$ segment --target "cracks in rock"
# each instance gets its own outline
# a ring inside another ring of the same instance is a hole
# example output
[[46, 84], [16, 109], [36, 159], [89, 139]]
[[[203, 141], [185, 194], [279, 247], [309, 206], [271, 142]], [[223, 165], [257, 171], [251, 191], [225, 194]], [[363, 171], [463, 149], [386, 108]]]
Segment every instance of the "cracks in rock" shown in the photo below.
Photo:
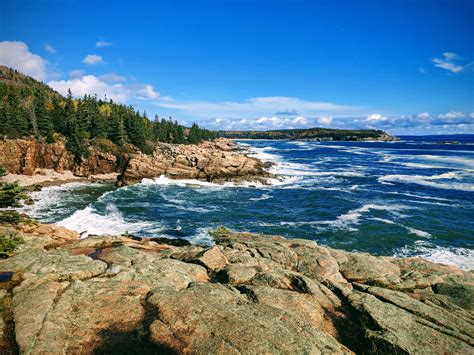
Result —
[[252, 289], [244, 285], [240, 285], [242, 286], [235, 286], [235, 287], [241, 294], [245, 296], [253, 303], [259, 303], [258, 297]]
[[0, 338], [0, 354], [19, 354], [19, 348], [15, 338], [15, 325], [12, 306], [13, 290], [21, 281], [20, 279], [18, 282], [10, 281], [3, 287], [0, 288], [0, 293], [2, 288], [7, 292], [3, 299], [0, 298], [0, 311], [3, 321], [2, 338]]
[[61, 297], [67, 289], [69, 289], [72, 284], [70, 281], [69, 283], [65, 288], [58, 290], [56, 295], [52, 302], [51, 306], [45, 314], [41, 322], [38, 332], [37, 332], [35, 337], [29, 347], [28, 352], [29, 353], [33, 350], [42, 331], [44, 327], [46, 321], [50, 314], [53, 312]]
[[[354, 288], [360, 291], [368, 294], [375, 297], [380, 301], [394, 306], [416, 317], [415, 321], [420, 324], [431, 328], [435, 330], [464, 342], [470, 346], [474, 346], [474, 342], [470, 339], [468, 334], [464, 334], [462, 329], [457, 329], [449, 328], [447, 325], [440, 322], [433, 317], [427, 314], [421, 314], [415, 310], [409, 308], [399, 304], [381, 295], [377, 295], [370, 292], [369, 289], [371, 287], [365, 289], [360, 285], [354, 282]], [[458, 334], [458, 332], [462, 334]]]
[[149, 299], [153, 292], [149, 292], [141, 301], [141, 304], [144, 310], [144, 316], [142, 321], [133, 331], [127, 332], [121, 332], [115, 329], [108, 329], [101, 332], [100, 337], [105, 340], [94, 350], [93, 354], [114, 354], [118, 353], [123, 354], [130, 354], [139, 352], [141, 354], [175, 354], [177, 352], [164, 344], [158, 344], [150, 340], [150, 327], [153, 321], [160, 319], [158, 308], [147, 300]]

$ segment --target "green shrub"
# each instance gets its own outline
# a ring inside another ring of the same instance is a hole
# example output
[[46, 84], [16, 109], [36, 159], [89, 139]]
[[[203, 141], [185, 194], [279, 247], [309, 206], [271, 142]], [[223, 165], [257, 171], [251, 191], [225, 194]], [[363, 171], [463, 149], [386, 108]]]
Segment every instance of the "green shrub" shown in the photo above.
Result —
[[5, 258], [11, 256], [12, 254], [15, 250], [20, 244], [24, 243], [24, 240], [20, 237], [16, 235], [0, 235], [0, 257]]
[[22, 215], [16, 211], [0, 211], [0, 224], [12, 224], [16, 225], [22, 222]]
[[0, 186], [0, 208], [13, 207], [21, 207], [21, 200], [29, 200], [28, 196], [25, 192], [25, 188], [20, 186], [16, 183], [2, 183]]
[[224, 237], [229, 234], [230, 231], [226, 228], [224, 226], [220, 226], [210, 231], [209, 234], [212, 238], [219, 238]]
[[8, 173], [8, 171], [4, 166], [0, 165], [0, 177], [3, 176], [7, 175]]
[[105, 153], [109, 153], [117, 156], [120, 152], [119, 147], [114, 143], [110, 140], [105, 138], [95, 138], [91, 140], [90, 139], [90, 144], [95, 148], [101, 152]]
[[147, 140], [144, 145], [142, 149], [143, 153], [144, 153], [148, 155], [154, 154], [153, 153], [155, 149], [155, 144], [151, 141]]

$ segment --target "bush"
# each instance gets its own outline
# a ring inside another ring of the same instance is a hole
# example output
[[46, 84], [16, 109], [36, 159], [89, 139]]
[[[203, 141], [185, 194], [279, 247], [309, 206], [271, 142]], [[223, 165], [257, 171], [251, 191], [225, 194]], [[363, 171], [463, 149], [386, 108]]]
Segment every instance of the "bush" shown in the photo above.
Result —
[[108, 153], [112, 154], [116, 156], [120, 154], [120, 151], [118, 146], [110, 140], [109, 139], [101, 138], [95, 138], [91, 140], [90, 139], [90, 144], [95, 148], [101, 152]]
[[22, 207], [21, 200], [29, 200], [28, 196], [25, 192], [25, 188], [20, 186], [16, 183], [2, 183], [0, 186], [0, 208], [13, 207]]
[[0, 257], [2, 258], [6, 258], [12, 255], [12, 254], [18, 246], [24, 243], [23, 239], [20, 237], [16, 235], [0, 235]]
[[151, 141], [147, 140], [149, 141], [146, 141], [142, 149], [143, 153], [144, 153], [148, 155], [154, 154], [153, 153], [155, 149], [155, 144]]
[[211, 237], [215, 239], [224, 237], [230, 233], [229, 229], [228, 229], [223, 226], [220, 226], [210, 231], [209, 234]]
[[21, 214], [16, 211], [1, 211], [0, 214], [0, 224], [12, 224], [16, 225], [20, 223], [22, 221], [22, 217]]
[[8, 173], [8, 171], [4, 166], [0, 165], [0, 177], [3, 176], [7, 175]]

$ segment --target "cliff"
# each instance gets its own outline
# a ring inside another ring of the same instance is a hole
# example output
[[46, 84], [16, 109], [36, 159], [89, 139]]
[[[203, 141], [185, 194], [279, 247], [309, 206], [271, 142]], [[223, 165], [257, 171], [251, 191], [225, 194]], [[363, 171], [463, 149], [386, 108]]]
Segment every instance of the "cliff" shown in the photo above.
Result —
[[58, 173], [66, 173], [70, 171], [75, 177], [89, 177], [94, 175], [118, 173], [118, 185], [122, 186], [139, 182], [144, 178], [152, 178], [165, 175], [171, 178], [179, 178], [226, 181], [244, 179], [261, 180], [270, 175], [264, 169], [265, 164], [258, 160], [235, 152], [235, 144], [229, 140], [219, 139], [194, 145], [156, 143], [152, 154], [145, 154], [136, 149], [132, 149], [129, 153], [115, 154], [102, 152], [93, 147], [89, 148], [89, 156], [81, 158], [80, 162], [75, 162], [72, 156], [66, 149], [66, 142], [62, 140], [50, 144], [39, 142], [33, 139], [0, 140], [0, 166], [4, 166], [10, 174], [26, 175], [30, 176], [41, 173], [46, 169], [53, 170]]
[[402, 259], [339, 251], [317, 245], [314, 241], [231, 232], [222, 228], [213, 233], [216, 245], [210, 247], [187, 245], [180, 240], [149, 239], [104, 236], [79, 239], [79, 235], [61, 227], [30, 222], [15, 226], [1, 225], [0, 235], [21, 237], [23, 242], [11, 257], [0, 261], [0, 298], [2, 302], [0, 324], [0, 353], [65, 353], [88, 354], [105, 352], [136, 353], [354, 353], [472, 353], [474, 344], [474, 274], [454, 267], [437, 264], [414, 258]]
[[264, 169], [265, 165], [259, 159], [248, 157], [242, 154], [235, 152], [236, 146], [234, 142], [224, 139], [204, 142], [198, 145], [189, 145], [157, 144], [154, 153], [150, 155], [139, 153], [131, 155], [124, 170], [119, 178], [119, 185], [126, 185], [139, 182], [144, 178], [151, 178], [163, 175], [173, 178], [184, 179], [197, 179], [209, 181], [232, 181], [245, 179], [258, 180], [264, 181], [270, 174]]

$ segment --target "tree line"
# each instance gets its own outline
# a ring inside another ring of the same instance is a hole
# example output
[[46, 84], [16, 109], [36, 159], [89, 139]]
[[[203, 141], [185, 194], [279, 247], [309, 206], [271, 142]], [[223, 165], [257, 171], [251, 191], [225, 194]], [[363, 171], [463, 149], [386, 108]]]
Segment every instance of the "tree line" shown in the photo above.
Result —
[[262, 131], [219, 131], [218, 135], [222, 137], [236, 139], [287, 139], [292, 140], [297, 139], [320, 140], [349, 141], [369, 139], [377, 139], [387, 134], [381, 130], [354, 130], [340, 129], [318, 128], [308, 128], [306, 129], [289, 129]]
[[82, 98], [73, 98], [71, 92], [65, 97], [56, 92], [44, 84], [37, 81], [14, 70], [6, 70], [4, 66], [0, 72], [0, 134], [9, 138], [18, 138], [32, 136], [50, 143], [55, 141], [61, 136], [67, 137], [67, 148], [78, 160], [88, 154], [90, 142], [108, 140], [119, 146], [132, 144], [145, 152], [151, 151], [154, 142], [160, 142], [180, 144], [191, 143], [198, 143], [204, 140], [216, 138], [217, 133], [202, 128], [195, 124], [188, 128], [184, 127], [171, 119], [160, 118], [156, 116], [151, 121], [145, 112], [141, 113], [130, 106], [116, 103], [112, 100], [100, 99], [96, 96], [86, 95]]

